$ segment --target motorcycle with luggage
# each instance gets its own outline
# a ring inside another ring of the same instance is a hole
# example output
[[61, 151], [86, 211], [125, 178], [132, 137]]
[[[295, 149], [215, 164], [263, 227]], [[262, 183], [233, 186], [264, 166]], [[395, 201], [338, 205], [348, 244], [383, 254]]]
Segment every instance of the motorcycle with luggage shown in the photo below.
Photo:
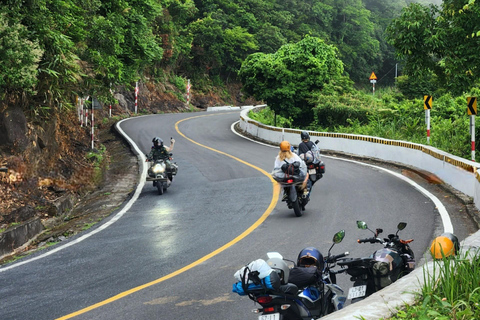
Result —
[[[234, 275], [237, 281], [233, 286], [233, 291], [243, 296], [245, 295], [261, 306], [251, 311], [258, 315], [258, 320], [306, 320], [316, 319], [343, 308], [346, 298], [343, 291], [336, 283], [336, 272], [334, 268], [338, 260], [348, 255], [348, 251], [338, 255], [332, 255], [331, 250], [334, 245], [341, 242], [345, 235], [345, 231], [341, 230], [334, 235], [332, 244], [325, 259], [320, 253], [321, 260], [316, 266], [301, 266], [293, 261], [285, 259], [279, 252], [269, 252], [267, 262], [260, 259], [256, 260], [239, 270]], [[308, 247], [301, 251], [309, 250], [314, 247]]]
[[[312, 187], [316, 182], [322, 178], [325, 171], [325, 163], [321, 159], [320, 149], [318, 147], [313, 150], [310, 150], [304, 154], [299, 155], [306, 164], [309, 176], [309, 179]], [[319, 139], [314, 142], [316, 146], [319, 142]], [[299, 152], [296, 149], [295, 152]]]
[[159, 195], [162, 195], [170, 186], [173, 181], [173, 177], [177, 174], [178, 170], [177, 163], [173, 162], [172, 153], [169, 153], [169, 158], [159, 158], [152, 161], [148, 160], [148, 154], [146, 161], [150, 163], [149, 170], [148, 168], [146, 181], [153, 181], [153, 187], [156, 187]]
[[347, 299], [352, 299], [352, 303], [359, 301], [384, 288], [414, 270], [415, 266], [414, 254], [408, 244], [414, 239], [403, 240], [398, 236], [398, 232], [405, 229], [408, 223], [400, 222], [397, 226], [397, 232], [394, 234], [389, 234], [387, 238], [380, 238], [379, 235], [384, 231], [379, 228], [374, 231], [369, 229], [367, 225], [364, 221], [357, 221], [357, 227], [363, 230], [367, 229], [373, 233], [373, 237], [357, 240], [358, 244], [365, 243], [369, 243], [373, 244], [378, 243], [384, 247], [375, 251], [371, 256], [358, 258], [347, 258], [338, 262], [338, 265], [344, 269], [339, 272], [345, 272], [352, 277], [350, 279], [353, 283], [353, 287], [349, 289]]
[[286, 163], [280, 168], [275, 168], [272, 173], [272, 178], [280, 184], [284, 191], [284, 198], [282, 201], [286, 201], [288, 209], [293, 209], [296, 216], [298, 217], [302, 216], [305, 207], [309, 201], [308, 192], [304, 187], [306, 183], [306, 177], [300, 174], [300, 163], [296, 161], [292, 163]]

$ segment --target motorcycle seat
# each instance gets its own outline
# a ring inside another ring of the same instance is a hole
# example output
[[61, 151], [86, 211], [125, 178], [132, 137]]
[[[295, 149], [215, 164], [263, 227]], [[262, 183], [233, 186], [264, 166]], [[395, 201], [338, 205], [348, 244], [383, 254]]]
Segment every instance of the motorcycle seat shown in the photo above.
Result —
[[279, 291], [280, 291], [286, 294], [290, 294], [295, 295], [299, 291], [298, 287], [294, 284], [290, 283], [286, 283], [288, 284], [282, 285], [280, 286]]

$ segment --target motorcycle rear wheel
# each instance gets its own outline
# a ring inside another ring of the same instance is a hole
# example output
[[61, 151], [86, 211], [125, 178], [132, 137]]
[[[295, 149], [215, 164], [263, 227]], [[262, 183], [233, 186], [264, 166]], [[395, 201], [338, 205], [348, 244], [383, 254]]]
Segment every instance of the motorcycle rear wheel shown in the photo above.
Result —
[[292, 203], [292, 205], [295, 215], [298, 217], [302, 216], [302, 210], [299, 203], [299, 199], [297, 198], [295, 202]]

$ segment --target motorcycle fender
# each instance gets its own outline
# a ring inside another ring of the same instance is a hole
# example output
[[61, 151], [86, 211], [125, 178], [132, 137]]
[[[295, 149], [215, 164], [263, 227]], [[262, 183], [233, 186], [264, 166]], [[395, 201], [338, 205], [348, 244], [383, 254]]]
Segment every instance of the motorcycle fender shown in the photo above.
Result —
[[339, 310], [343, 308], [345, 304], [346, 300], [346, 296], [342, 288], [339, 286], [335, 284], [327, 284], [327, 286], [331, 291], [332, 293], [331, 302], [334, 306], [335, 310]]
[[167, 178], [165, 177], [147, 177], [146, 181], [152, 181], [167, 182]]
[[297, 194], [295, 186], [291, 186], [289, 192], [289, 199], [291, 203], [294, 203], [297, 199]]

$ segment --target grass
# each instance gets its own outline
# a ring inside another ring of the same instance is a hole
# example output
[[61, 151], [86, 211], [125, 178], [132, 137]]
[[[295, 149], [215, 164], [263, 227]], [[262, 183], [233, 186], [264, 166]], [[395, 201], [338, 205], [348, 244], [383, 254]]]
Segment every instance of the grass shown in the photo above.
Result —
[[451, 320], [449, 319], [461, 320], [480, 319], [480, 256], [478, 251], [469, 251], [452, 258], [445, 258], [441, 260], [437, 260], [433, 262], [433, 271], [429, 272], [424, 265], [424, 273], [425, 281], [420, 293], [417, 295], [415, 304], [411, 306], [407, 305], [401, 309], [396, 311], [394, 316], [386, 319], [393, 320], [408, 319], [425, 320], [429, 319], [440, 320]]

